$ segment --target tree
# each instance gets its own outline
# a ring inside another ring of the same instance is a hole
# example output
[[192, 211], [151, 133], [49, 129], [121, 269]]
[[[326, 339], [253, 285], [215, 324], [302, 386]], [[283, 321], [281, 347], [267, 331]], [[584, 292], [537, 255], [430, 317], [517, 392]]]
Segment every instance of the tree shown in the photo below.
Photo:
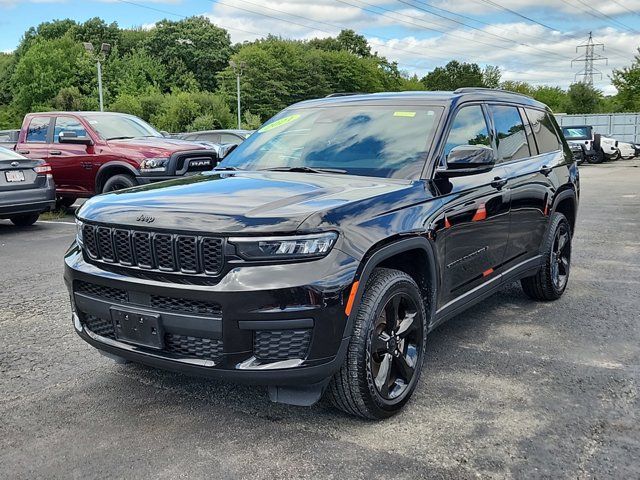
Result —
[[[174, 87], [214, 91], [217, 86], [216, 74], [227, 66], [231, 52], [231, 46], [229, 34], [224, 30], [215, 26], [206, 17], [191, 17], [180, 21], [161, 20], [151, 31], [145, 43], [150, 55], [166, 67], [167, 75], [167, 83]], [[195, 84], [189, 80], [194, 80]]]
[[453, 60], [448, 63], [443, 67], [437, 67], [429, 73], [421, 80], [427, 90], [439, 90], [450, 91], [462, 87], [482, 87], [485, 85], [483, 81], [483, 72], [477, 64], [473, 63], [463, 63]]
[[612, 83], [618, 90], [617, 100], [623, 110], [628, 111], [636, 111], [640, 110], [640, 48], [638, 48], [638, 53], [634, 58], [633, 63], [629, 66], [613, 70]]
[[135, 50], [122, 56], [119, 55], [119, 49], [115, 49], [104, 67], [104, 81], [106, 89], [114, 98], [122, 94], [137, 95], [142, 95], [152, 91], [161, 91], [166, 89], [166, 70], [163, 65], [158, 62], [142, 49]]
[[533, 97], [537, 100], [547, 105], [553, 112], [564, 112], [567, 107], [567, 94], [561, 87], [539, 86], [533, 91]]
[[362, 35], [358, 34], [354, 31], [350, 29], [346, 29], [341, 31], [337, 37], [331, 37], [319, 39], [314, 39], [309, 42], [309, 45], [314, 48], [327, 51], [339, 51], [343, 50], [360, 57], [368, 57], [372, 56], [370, 47], [366, 38]]
[[15, 68], [17, 62], [15, 54], [0, 53], [0, 105], [10, 103], [12, 99], [12, 91], [10, 83], [10, 80]]
[[497, 66], [487, 65], [482, 71], [482, 82], [484, 87], [491, 88], [498, 88], [500, 83], [501, 77], [501, 69]]
[[595, 113], [599, 110], [599, 106], [602, 96], [602, 92], [590, 85], [585, 83], [574, 83], [569, 88], [567, 94], [567, 113], [572, 114], [582, 114]]

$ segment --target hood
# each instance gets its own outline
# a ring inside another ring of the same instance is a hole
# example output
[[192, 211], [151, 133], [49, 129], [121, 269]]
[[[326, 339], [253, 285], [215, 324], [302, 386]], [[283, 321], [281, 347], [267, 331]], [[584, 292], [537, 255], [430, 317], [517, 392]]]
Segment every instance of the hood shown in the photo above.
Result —
[[163, 157], [167, 157], [176, 152], [192, 150], [205, 150], [211, 148], [201, 143], [162, 137], [140, 137], [136, 138], [111, 140], [107, 142], [110, 148], [115, 151], [128, 152], [133, 151], [138, 153], [140, 157], [146, 158]]
[[[148, 228], [219, 233], [249, 233], [294, 232], [309, 216], [323, 218], [332, 213], [357, 210], [359, 206], [373, 210], [369, 213], [374, 216], [417, 200], [420, 196], [424, 200], [424, 183], [420, 182], [340, 175], [281, 172], [217, 172], [193, 176], [97, 196], [87, 201], [78, 212], [78, 217], [83, 220]], [[344, 220], [345, 215], [337, 215]]]

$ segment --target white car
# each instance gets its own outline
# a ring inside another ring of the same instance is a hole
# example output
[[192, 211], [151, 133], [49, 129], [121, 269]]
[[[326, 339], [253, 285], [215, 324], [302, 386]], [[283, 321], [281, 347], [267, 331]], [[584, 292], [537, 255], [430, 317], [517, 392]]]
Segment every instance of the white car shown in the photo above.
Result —
[[635, 157], [636, 155], [636, 149], [634, 145], [630, 143], [626, 142], [618, 142], [618, 147], [621, 157], [625, 159], [630, 159]]

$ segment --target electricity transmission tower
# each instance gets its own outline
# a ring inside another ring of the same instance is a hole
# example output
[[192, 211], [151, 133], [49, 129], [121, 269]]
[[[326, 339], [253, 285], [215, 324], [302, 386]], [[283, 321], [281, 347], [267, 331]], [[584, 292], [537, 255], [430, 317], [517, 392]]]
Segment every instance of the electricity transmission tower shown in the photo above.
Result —
[[599, 76], [602, 80], [602, 73], [594, 67], [594, 62], [605, 60], [605, 65], [607, 65], [609, 60], [605, 57], [595, 52], [596, 48], [604, 51], [604, 44], [599, 43], [595, 44], [592, 37], [592, 32], [590, 32], [587, 42], [576, 47], [576, 52], [579, 52], [583, 48], [585, 49], [585, 53], [572, 60], [571, 65], [573, 66], [575, 62], [584, 63], [584, 68], [579, 72], [575, 74], [575, 78], [582, 77], [582, 82], [589, 85], [593, 85], [593, 80], [594, 74]]

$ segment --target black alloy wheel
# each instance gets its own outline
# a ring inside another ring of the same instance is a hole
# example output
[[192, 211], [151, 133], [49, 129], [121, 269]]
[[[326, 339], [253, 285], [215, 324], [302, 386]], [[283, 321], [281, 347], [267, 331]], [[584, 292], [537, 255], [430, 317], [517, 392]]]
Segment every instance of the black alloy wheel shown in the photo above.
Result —
[[551, 278], [557, 291], [563, 291], [566, 286], [568, 279], [570, 267], [571, 246], [570, 235], [566, 224], [559, 224], [558, 230], [556, 230], [553, 248], [551, 254]]
[[414, 375], [422, 343], [422, 327], [419, 323], [418, 309], [413, 300], [408, 294], [399, 291], [389, 299], [376, 320], [375, 327], [372, 332], [370, 355], [370, 366], [377, 392], [386, 401], [392, 401], [401, 397], [406, 391]]
[[113, 192], [115, 191], [133, 187], [137, 185], [135, 178], [133, 176], [125, 174], [117, 174], [107, 179], [102, 189], [102, 193]]

